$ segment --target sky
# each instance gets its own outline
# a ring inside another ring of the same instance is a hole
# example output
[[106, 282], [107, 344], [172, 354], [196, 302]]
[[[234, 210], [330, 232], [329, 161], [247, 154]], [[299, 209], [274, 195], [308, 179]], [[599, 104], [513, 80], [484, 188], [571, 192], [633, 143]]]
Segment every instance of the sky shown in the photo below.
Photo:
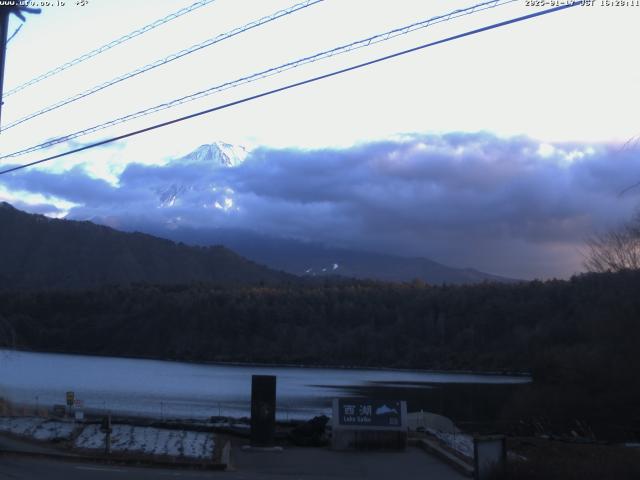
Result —
[[[625, 222], [637, 208], [639, 189], [619, 193], [640, 179], [639, 149], [640, 65], [634, 61], [640, 7], [604, 7], [599, 0], [592, 6], [576, 7], [429, 48], [345, 74], [0, 177], [0, 198], [28, 211], [76, 219], [91, 219], [122, 226], [134, 223], [205, 228], [232, 227], [362, 249], [430, 258], [452, 266], [469, 267], [519, 278], [567, 277], [582, 270], [580, 251], [586, 237]], [[370, 36], [479, 3], [467, 0], [426, 1], [326, 0], [240, 34], [1, 132], [0, 156], [195, 92]], [[297, 3], [283, 0], [217, 0], [3, 100], [3, 125], [130, 71]], [[90, 0], [82, 7], [74, 0], [29, 17], [7, 48], [5, 91], [78, 56], [193, 3], [181, 0]], [[522, 0], [447, 21], [383, 42], [203, 98], [28, 155], [0, 160], [0, 166], [16, 165], [361, 62], [539, 10]], [[204, 144], [227, 142], [250, 152], [241, 165], [224, 169], [206, 162], [186, 162], [183, 157]], [[159, 205], [158, 193], [173, 185], [191, 186], [172, 207]], [[10, 33], [21, 23], [13, 18]]]

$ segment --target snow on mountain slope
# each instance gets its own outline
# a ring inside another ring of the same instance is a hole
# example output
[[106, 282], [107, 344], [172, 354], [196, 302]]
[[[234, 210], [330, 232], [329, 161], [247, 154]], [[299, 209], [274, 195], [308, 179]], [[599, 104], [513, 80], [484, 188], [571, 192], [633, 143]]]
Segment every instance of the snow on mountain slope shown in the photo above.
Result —
[[215, 167], [234, 167], [242, 164], [248, 155], [248, 151], [243, 147], [230, 144], [223, 142], [217, 141], [211, 144], [206, 144], [202, 145], [190, 153], [174, 161], [182, 163], [201, 163], [208, 164]]
[[[204, 178], [202, 182], [184, 183], [175, 183], [159, 185], [152, 187], [158, 196], [159, 206], [163, 208], [170, 208], [179, 204], [181, 199], [188, 195], [196, 195], [200, 198], [204, 197], [200, 204], [206, 208], [214, 208], [226, 211], [231, 209], [234, 204], [232, 195], [234, 191], [227, 187], [213, 184]], [[217, 141], [213, 143], [202, 145], [187, 155], [170, 161], [169, 166], [173, 163], [182, 165], [189, 164], [195, 164], [204, 166], [214, 170], [222, 168], [235, 168], [244, 162], [249, 152], [243, 147]]]

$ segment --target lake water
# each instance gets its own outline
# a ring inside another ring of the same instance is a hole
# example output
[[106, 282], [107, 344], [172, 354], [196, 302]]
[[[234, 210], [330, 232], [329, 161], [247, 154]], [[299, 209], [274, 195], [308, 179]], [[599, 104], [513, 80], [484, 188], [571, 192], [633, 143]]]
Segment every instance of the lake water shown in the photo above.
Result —
[[50, 407], [56, 404], [64, 404], [66, 391], [73, 391], [85, 410], [168, 418], [185, 418], [202, 419], [217, 415], [240, 417], [249, 415], [250, 407], [251, 378], [253, 374], [276, 375], [278, 415], [281, 419], [304, 419], [323, 413], [330, 414], [330, 399], [340, 396], [366, 395], [381, 398], [408, 399], [410, 411], [421, 409], [447, 414], [455, 419], [495, 416], [509, 391], [531, 380], [521, 376], [433, 373], [425, 372], [359, 369], [211, 365], [150, 360], [23, 352], [0, 349], [0, 396], [16, 403]]

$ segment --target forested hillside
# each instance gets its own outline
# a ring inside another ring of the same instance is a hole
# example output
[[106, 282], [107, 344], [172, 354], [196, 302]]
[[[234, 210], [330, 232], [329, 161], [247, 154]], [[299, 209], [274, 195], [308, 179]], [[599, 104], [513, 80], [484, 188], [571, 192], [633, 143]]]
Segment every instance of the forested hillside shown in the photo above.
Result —
[[155, 286], [140, 284], [129, 287], [110, 287], [84, 292], [0, 293], [1, 315], [16, 329], [18, 346], [31, 349], [211, 361], [237, 361], [305, 363], [423, 368], [531, 370], [549, 379], [580, 382], [583, 377], [609, 379], [628, 374], [639, 365], [636, 349], [640, 334], [640, 272], [623, 272], [615, 274], [589, 274], [562, 281], [434, 287], [420, 283], [396, 284], [368, 282], [270, 287], [224, 287], [201, 284], [189, 286]]
[[27, 289], [89, 288], [112, 284], [129, 284], [135, 282], [146, 282], [160, 284], [176, 284], [185, 282], [204, 281], [220, 284], [270, 284], [290, 281], [296, 277], [254, 263], [221, 246], [207, 247], [192, 247], [140, 233], [125, 233], [91, 223], [53, 219], [40, 215], [32, 215], [18, 210], [4, 202], [0, 202], [0, 288]]
[[186, 286], [156, 286], [141, 284], [125, 287], [110, 287], [83, 292], [0, 292], [0, 323], [5, 331], [13, 331], [14, 347], [33, 350], [207, 361], [294, 363], [325, 365], [397, 367], [431, 369], [533, 371], [534, 385], [511, 404], [510, 416], [536, 414], [565, 419], [598, 417], [624, 419], [625, 424], [640, 423], [640, 360], [637, 349], [640, 342], [640, 271], [625, 271], [613, 274], [588, 274], [561, 281], [434, 287], [417, 282], [406, 284], [362, 282], [316, 285], [293, 284], [276, 287], [224, 287], [201, 284]]

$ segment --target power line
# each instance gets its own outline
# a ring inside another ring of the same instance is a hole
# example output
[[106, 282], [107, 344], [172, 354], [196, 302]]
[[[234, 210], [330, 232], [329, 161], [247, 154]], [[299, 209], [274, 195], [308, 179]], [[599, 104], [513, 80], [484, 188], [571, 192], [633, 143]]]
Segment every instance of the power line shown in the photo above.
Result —
[[272, 68], [225, 83], [136, 112], [60, 137], [39, 144], [10, 154], [0, 156], [0, 160], [7, 158], [23, 155], [114, 126], [211, 95], [215, 93], [230, 89], [284, 72], [299, 67], [303, 65], [365, 47], [439, 23], [517, 1], [519, 0], [493, 0], [483, 2], [467, 8], [455, 10], [446, 14], [437, 16], [379, 34], [309, 56]]
[[22, 90], [43, 80], [59, 73], [125, 42], [143, 34], [184, 15], [215, 1], [216, 0], [199, 0], [191, 5], [166, 16], [110, 42], [80, 56], [30, 80], [10, 90], [4, 94], [4, 99]]
[[23, 25], [24, 24], [20, 24], [8, 38], [7, 37], [6, 44], [7, 44], [14, 38], [21, 29]]
[[195, 52], [252, 29], [263, 25], [323, 1], [325, 0], [305, 0], [305, 1], [256, 20], [227, 32], [208, 39], [178, 52], [173, 53], [163, 58], [102, 83], [84, 91], [62, 100], [40, 110], [27, 115], [3, 127], [5, 131], [22, 123], [98, 92], [116, 84], [171, 62]]
[[576, 0], [571, 3], [503, 21], [425, 44], [378, 58], [376, 59], [338, 70], [247, 97], [181, 117], [144, 128], [61, 153], [36, 161], [13, 167], [0, 171], [0, 175], [5, 174], [83, 151], [164, 127], [254, 100], [345, 73], [421, 50], [430, 47], [505, 26], [577, 6], [581, 4], [580, 0]]

